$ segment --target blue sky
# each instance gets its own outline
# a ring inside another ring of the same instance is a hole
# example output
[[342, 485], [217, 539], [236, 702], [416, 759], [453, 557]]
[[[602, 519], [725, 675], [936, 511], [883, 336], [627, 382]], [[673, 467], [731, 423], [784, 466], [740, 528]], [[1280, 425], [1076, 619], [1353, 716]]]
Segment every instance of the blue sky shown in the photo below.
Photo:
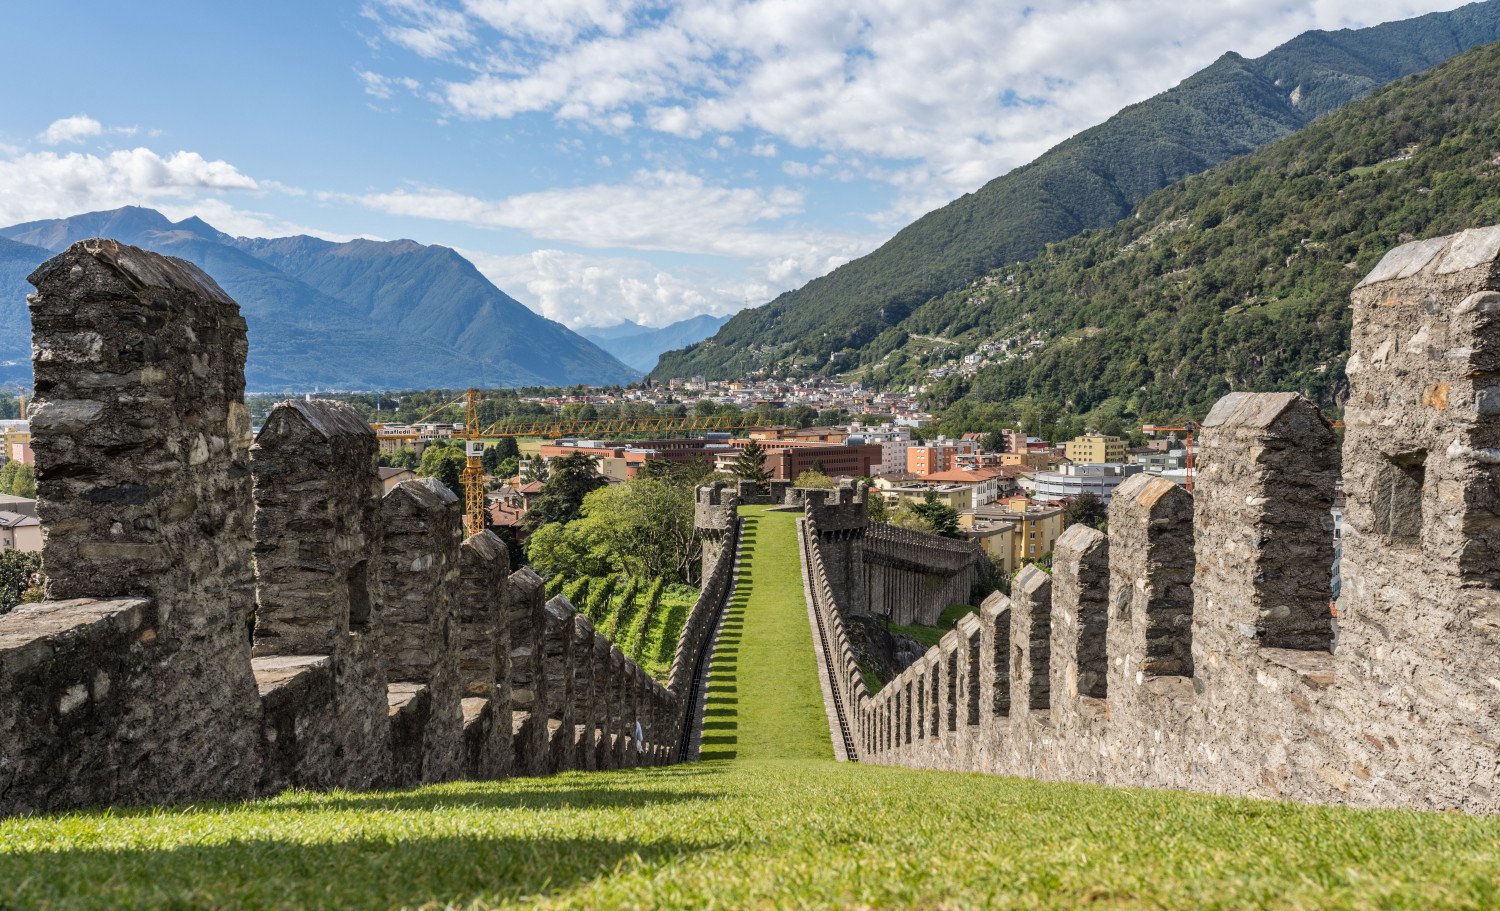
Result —
[[10, 40], [0, 62], [7, 100], [0, 108], [0, 225], [138, 203], [180, 218], [194, 213], [233, 235], [409, 238], [458, 248], [517, 300], [569, 325], [608, 325], [627, 318], [650, 325], [759, 304], [869, 250], [920, 214], [975, 188], [1124, 106], [1163, 90], [1230, 49], [1252, 57], [1307, 29], [1362, 26], [1460, 5], [1419, 0], [1059, 0], [1033, 3], [911, 0], [846, 4], [785, 0], [374, 0], [231, 3], [78, 1], [0, 3]]

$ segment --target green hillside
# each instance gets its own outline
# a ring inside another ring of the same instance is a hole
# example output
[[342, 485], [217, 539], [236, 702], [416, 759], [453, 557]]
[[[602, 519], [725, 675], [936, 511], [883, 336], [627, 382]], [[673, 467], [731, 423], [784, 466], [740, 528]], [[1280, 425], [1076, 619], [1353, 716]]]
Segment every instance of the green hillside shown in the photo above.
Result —
[[[1103, 408], [1139, 415], [1202, 415], [1217, 398], [1234, 389], [1300, 391], [1329, 406], [1342, 401], [1349, 329], [1348, 292], [1388, 249], [1408, 240], [1500, 222], [1500, 45], [1491, 44], [1359, 102], [1264, 150], [1159, 192], [1144, 202], [1133, 218], [1052, 247], [1029, 263], [1006, 268], [930, 304], [863, 352], [871, 377], [878, 381], [914, 382], [985, 343], [1013, 342], [1010, 352], [988, 351], [991, 367], [936, 383], [936, 398], [944, 404], [964, 397], [995, 404], [1028, 401], [1077, 413]], [[917, 335], [957, 341], [937, 353]], [[1036, 336], [1041, 347], [1024, 348]]]
[[1073, 137], [1035, 160], [917, 220], [875, 251], [765, 305], [739, 314], [709, 340], [663, 356], [652, 376], [737, 376], [766, 365], [842, 369], [842, 362], [829, 362], [832, 353], [865, 347], [881, 330], [895, 326], [933, 297], [962, 286], [995, 267], [1033, 257], [1048, 244], [1118, 221], [1149, 193], [1294, 132], [1320, 116], [1396, 78], [1428, 68], [1463, 51], [1500, 38], [1500, 0], [1361, 30], [1307, 33], [1253, 61], [1230, 53], [1171, 90], [1125, 109], [1101, 125]]

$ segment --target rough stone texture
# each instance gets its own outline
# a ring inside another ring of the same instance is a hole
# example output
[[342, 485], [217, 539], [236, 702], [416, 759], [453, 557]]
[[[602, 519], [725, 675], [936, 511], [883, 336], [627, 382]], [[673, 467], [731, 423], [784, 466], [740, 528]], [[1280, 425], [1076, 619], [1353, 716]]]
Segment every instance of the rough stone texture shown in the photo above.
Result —
[[[1200, 554], [1200, 575], [1209, 585], [1208, 609], [1230, 614], [1239, 633], [1267, 647], [1330, 651], [1332, 646], [1332, 624], [1329, 609], [1333, 550], [1331, 507], [1338, 475], [1333, 431], [1311, 403], [1292, 393], [1253, 395], [1241, 393], [1227, 396], [1218, 403], [1203, 425], [1216, 431], [1205, 436], [1206, 446], [1226, 449], [1226, 457], [1200, 447], [1207, 471], [1199, 472], [1198, 526], [1207, 529], [1222, 517], [1233, 520], [1233, 527], [1219, 529], [1228, 547]], [[1211, 596], [1221, 590], [1251, 597], [1221, 604]]]
[[575, 611], [565, 597], [559, 594], [546, 603], [543, 618], [541, 657], [541, 673], [544, 681], [547, 767], [552, 773], [575, 769], [575, 722], [573, 696], [574, 680], [572, 667]]
[[505, 616], [509, 634], [510, 676], [510, 696], [512, 716], [513, 768], [515, 775], [537, 775], [546, 774], [547, 719], [546, 684], [541, 662], [543, 633], [545, 622], [545, 583], [530, 568], [524, 567], [510, 576], [505, 596]]
[[[1202, 429], [1197, 496], [1142, 476], [1124, 484], [1112, 500], [1108, 540], [1074, 528], [1058, 542], [1052, 591], [1052, 689], [1049, 709], [1019, 712], [1003, 693], [1036, 607], [1028, 593], [991, 596], [980, 611], [980, 723], [976, 734], [923, 740], [925, 675], [946, 656], [945, 643], [859, 708], [856, 718], [874, 727], [868, 761], [1124, 785], [1162, 786], [1336, 803], [1495, 811], [1500, 734], [1500, 651], [1495, 648], [1500, 628], [1500, 404], [1500, 227], [1415, 243], [1391, 252], [1354, 293], [1354, 325], [1343, 465], [1346, 498], [1337, 636], [1332, 635], [1326, 606], [1332, 557], [1330, 510], [1338, 462], [1331, 432], [1311, 404], [1291, 394], [1231, 395], [1219, 403]], [[1085, 685], [1099, 660], [1086, 632], [1105, 604], [1106, 675], [1101, 699]]]
[[1055, 610], [1052, 617], [1052, 653], [1059, 659], [1052, 663], [1052, 691], [1067, 697], [1079, 696], [1103, 699], [1107, 694], [1107, 648], [1109, 572], [1108, 539], [1103, 533], [1084, 525], [1067, 528], [1054, 545], [1052, 587], [1058, 605], [1076, 605], [1076, 610]]
[[150, 674], [161, 665], [156, 613], [151, 602], [139, 599], [98, 600], [82, 599], [23, 605], [0, 618], [0, 814], [49, 811], [138, 796], [138, 792], [118, 792], [119, 769], [114, 764], [124, 738], [119, 728], [119, 717], [134, 710], [140, 687], [128, 682]]
[[716, 481], [712, 485], [696, 488], [694, 527], [702, 538], [701, 579], [708, 580], [727, 552], [732, 552], [734, 539], [738, 527], [737, 506], [741, 503], [737, 492], [726, 490], [723, 481]]
[[1052, 620], [1052, 581], [1048, 574], [1034, 566], [1027, 566], [1017, 575], [1012, 588], [1014, 615], [1012, 630], [1012, 645], [1013, 655], [1010, 665], [1012, 690], [1030, 710], [1050, 709]]
[[[192, 265], [107, 241], [88, 241], [49, 261], [32, 276], [41, 291], [32, 300], [37, 398], [33, 419], [51, 600], [0, 616], [0, 814], [52, 811], [100, 804], [238, 798], [288, 786], [355, 788], [547, 770], [548, 706], [571, 695], [565, 682], [549, 692], [541, 654], [547, 620], [542, 581], [527, 569], [507, 577], [505, 549], [487, 532], [463, 542], [456, 497], [432, 480], [408, 482], [380, 499], [373, 434], [351, 409], [326, 401], [287, 402], [274, 408], [252, 450], [243, 398], [244, 324], [233, 301]], [[599, 732], [563, 766], [667, 762], [680, 700], [594, 633], [583, 652], [593, 696], [585, 710]], [[648, 728], [647, 749], [628, 760], [624, 729], [640, 717]], [[558, 628], [578, 627], [564, 601]], [[734, 525], [732, 496], [716, 518]]]
[[[266, 761], [260, 789], [271, 793], [285, 786], [367, 788], [386, 777], [388, 764], [386, 670], [378, 647], [377, 560], [371, 559], [381, 540], [381, 488], [376, 470], [377, 444], [370, 426], [349, 406], [321, 399], [283, 402], [272, 408], [250, 451], [254, 479], [256, 603], [253, 670], [262, 696]], [[285, 677], [288, 667], [303, 668], [301, 679]]]
[[[744, 500], [735, 493], [714, 487], [699, 487], [696, 492], [695, 529], [704, 536], [704, 563], [700, 594], [681, 630], [669, 674], [667, 689], [675, 700], [669, 729], [660, 732], [661, 742], [671, 749], [675, 760], [686, 759], [692, 727], [697, 721], [697, 702], [704, 694], [693, 687], [707, 674], [715, 632], [719, 626], [733, 581], [741, 525], [737, 510]], [[624, 762], [632, 762], [634, 747], [623, 743], [616, 750]], [[627, 742], [634, 734], [634, 716], [619, 729]], [[742, 492], [748, 482], [739, 482]]]
[[[148, 802], [250, 795], [260, 776], [260, 704], [251, 670], [247, 630], [254, 594], [250, 559], [251, 486], [248, 466], [249, 422], [243, 399], [246, 334], [237, 305], [204, 273], [187, 263], [102, 239], [78, 242], [31, 275], [35, 395], [31, 416], [49, 598], [57, 601], [142, 597], [154, 602], [147, 644], [124, 655], [106, 655], [123, 644], [98, 625], [80, 626], [73, 637], [104, 636], [85, 650], [117, 674], [106, 686], [111, 712], [78, 706], [93, 721], [52, 762], [13, 777], [2, 801], [9, 810], [49, 809], [89, 802]], [[52, 672], [62, 679], [79, 673], [58, 659]], [[0, 740], [0, 756], [10, 760], [17, 747]], [[97, 762], [114, 770], [106, 777], [91, 767]]]
[[503, 777], [510, 774], [514, 752], [511, 732], [509, 679], [506, 666], [509, 662], [509, 631], [506, 619], [506, 586], [510, 573], [508, 549], [502, 540], [488, 529], [464, 539], [461, 550], [461, 584], [459, 596], [459, 676], [464, 695], [464, 729], [467, 777], [482, 779]]
[[578, 614], [573, 617], [572, 668], [572, 702], [571, 711], [574, 722], [574, 750], [573, 767], [590, 771], [597, 770], [597, 734], [601, 721], [597, 713], [595, 647], [596, 630], [586, 616]]
[[[456, 779], [464, 773], [462, 695], [458, 667], [457, 602], [459, 593], [462, 534], [459, 499], [437, 479], [425, 478], [405, 481], [385, 494], [382, 507], [384, 534], [380, 553], [381, 607], [380, 639], [387, 664], [387, 679], [392, 696], [409, 694], [413, 685], [424, 687], [426, 714], [419, 725], [407, 719], [392, 726], [392, 784], [403, 786]], [[417, 711], [417, 702], [402, 702], [409, 711]], [[418, 743], [407, 739], [414, 731], [420, 735]]]

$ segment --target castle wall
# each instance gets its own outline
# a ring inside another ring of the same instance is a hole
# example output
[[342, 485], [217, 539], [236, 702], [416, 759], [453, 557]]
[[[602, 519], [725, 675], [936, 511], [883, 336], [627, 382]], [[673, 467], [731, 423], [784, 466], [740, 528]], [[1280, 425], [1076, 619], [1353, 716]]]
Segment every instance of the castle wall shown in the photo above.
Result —
[[[234, 302], [193, 265], [109, 241], [78, 243], [33, 274], [37, 395], [32, 414], [49, 600], [0, 616], [0, 813], [28, 813], [98, 805], [250, 797], [290, 786], [352, 788], [549, 771], [548, 715], [576, 677], [591, 682], [589, 748], [574, 744], [562, 767], [608, 767], [615, 752], [632, 764], [675, 761], [667, 748], [677, 699], [596, 634], [549, 667], [549, 630], [581, 626], [570, 604], [544, 605], [543, 584], [529, 569], [510, 574], [504, 548], [488, 531], [462, 541], [456, 497], [432, 480], [408, 482], [381, 498], [372, 430], [348, 407], [324, 401], [286, 402], [274, 407], [252, 449], [243, 395], [245, 327]], [[640, 758], [620, 736], [602, 748], [606, 716], [631, 733], [637, 717], [649, 726]]]
[[245, 325], [233, 300], [192, 264], [103, 240], [79, 242], [32, 273], [35, 391], [31, 417], [49, 603], [15, 610], [0, 622], [0, 764], [0, 810], [53, 809], [91, 800], [122, 803], [245, 796], [255, 792], [260, 775], [261, 707], [251, 669], [248, 631], [255, 591], [250, 559], [252, 506], [248, 414], [243, 403]]
[[351, 407], [330, 401], [294, 401], [274, 406], [250, 450], [255, 502], [254, 541], [256, 596], [252, 667], [262, 702], [265, 764], [259, 789], [272, 792], [286, 786], [366, 788], [387, 777], [390, 761], [387, 726], [386, 669], [378, 641], [378, 560], [369, 559], [381, 541], [381, 489], [374, 471], [378, 451], [372, 430]]
[[[1075, 527], [1058, 540], [1051, 576], [1031, 569], [882, 691], [862, 702], [856, 715], [862, 761], [1119, 785], [1144, 785], [1335, 803], [1494, 811], [1500, 696], [1489, 681], [1500, 678], [1495, 644], [1500, 506], [1495, 473], [1500, 462], [1500, 386], [1500, 227], [1398, 247], [1355, 291], [1350, 400], [1341, 462], [1347, 505], [1336, 619], [1328, 602], [1334, 555], [1330, 514], [1341, 463], [1332, 431], [1313, 405], [1295, 394], [1234, 394], [1220, 401], [1203, 424], [1196, 495], [1156, 478], [1134, 477], [1111, 499], [1108, 536]], [[968, 710], [968, 674], [977, 674], [978, 717]], [[814, 597], [819, 613], [837, 613], [833, 598]], [[980, 637], [976, 663], [967, 655], [974, 626]]]

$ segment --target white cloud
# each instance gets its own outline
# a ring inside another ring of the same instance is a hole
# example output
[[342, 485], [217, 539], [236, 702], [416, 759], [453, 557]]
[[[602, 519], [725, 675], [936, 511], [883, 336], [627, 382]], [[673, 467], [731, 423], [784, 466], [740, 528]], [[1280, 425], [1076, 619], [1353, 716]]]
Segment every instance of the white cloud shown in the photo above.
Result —
[[778, 151], [776, 144], [771, 142], [757, 142], [752, 147], [751, 154], [757, 157], [776, 158]]
[[76, 115], [55, 120], [38, 136], [38, 140], [47, 145], [54, 145], [79, 142], [88, 137], [102, 135], [103, 127], [99, 121], [86, 115]]
[[378, 0], [364, 6], [364, 15], [378, 23], [385, 38], [426, 58], [444, 58], [472, 44], [474, 39], [469, 18], [461, 12], [427, 0]]
[[628, 0], [512, 0], [463, 0], [463, 6], [467, 12], [499, 32], [553, 44], [568, 43], [585, 33], [618, 34], [625, 30], [637, 8], [642, 5]]
[[195, 152], [179, 151], [164, 157], [144, 147], [98, 155], [81, 153], [31, 152], [0, 159], [0, 224], [74, 215], [84, 211], [115, 208], [123, 205], [206, 199], [225, 192], [260, 190], [258, 183], [224, 160], [209, 160]]
[[411, 92], [418, 92], [422, 86], [416, 79], [409, 77], [390, 77], [374, 72], [356, 69], [356, 73], [359, 77], [367, 94], [377, 99], [386, 100], [392, 98], [398, 88]]
[[[1460, 5], [1452, 0], [1227, 0], [1189, 5], [1176, 0], [1047, 0], [1026, 4], [996, 0], [910, 0], [852, 5], [784, 0], [679, 0], [646, 5], [617, 0], [469, 0], [447, 11], [465, 18], [473, 50], [451, 57], [478, 72], [446, 86], [446, 103], [455, 113], [472, 118], [507, 118], [534, 111], [612, 131], [635, 126], [687, 139], [751, 129], [792, 146], [889, 161], [883, 171], [911, 208], [968, 191], [1133, 102], [1162, 91], [1230, 49], [1255, 56], [1307, 29], [1361, 26]], [[415, 0], [388, 0], [393, 6], [411, 6]]]
[[755, 189], [718, 186], [681, 171], [638, 171], [630, 182], [538, 191], [491, 201], [439, 188], [398, 189], [389, 192], [327, 198], [353, 201], [385, 214], [455, 222], [483, 228], [522, 230], [536, 238], [594, 248], [614, 248], [711, 255], [763, 262], [766, 277], [777, 282], [821, 274], [872, 246], [872, 239], [805, 230], [784, 223], [788, 217], [802, 213], [803, 194], [788, 188]]
[[773, 286], [724, 272], [700, 269], [683, 273], [664, 270], [647, 261], [626, 257], [593, 256], [554, 249], [541, 249], [525, 255], [501, 256], [468, 250], [460, 251], [497, 285], [547, 317], [573, 327], [612, 325], [626, 319], [643, 325], [660, 326], [702, 313], [727, 314], [742, 308], [746, 302], [761, 303], [771, 295]]

